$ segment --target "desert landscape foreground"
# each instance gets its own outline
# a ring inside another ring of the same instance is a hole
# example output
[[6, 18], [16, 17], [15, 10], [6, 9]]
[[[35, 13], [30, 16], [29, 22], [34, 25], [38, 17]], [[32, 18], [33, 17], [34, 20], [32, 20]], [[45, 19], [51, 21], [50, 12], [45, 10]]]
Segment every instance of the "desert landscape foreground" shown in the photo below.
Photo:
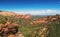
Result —
[[44, 16], [39, 16], [41, 15], [37, 16], [36, 14], [36, 16], [28, 14], [18, 14], [14, 12], [5, 12], [7, 11], [3, 12], [5, 11], [0, 11], [0, 37], [60, 37], [60, 15], [56, 14], [57, 15]]

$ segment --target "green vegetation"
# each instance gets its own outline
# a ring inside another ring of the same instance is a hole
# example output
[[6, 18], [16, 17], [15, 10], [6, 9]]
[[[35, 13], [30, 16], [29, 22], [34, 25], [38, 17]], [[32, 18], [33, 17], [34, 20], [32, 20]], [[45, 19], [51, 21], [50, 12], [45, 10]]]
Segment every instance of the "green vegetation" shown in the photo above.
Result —
[[51, 37], [60, 37], [60, 22], [50, 22], [52, 23], [48, 24], [49, 31], [50, 31], [48, 35], [46, 36]]
[[[11, 17], [0, 16], [0, 25], [2, 22], [2, 24], [6, 23], [7, 18], [11, 19], [12, 22], [16, 22], [19, 26], [19, 30], [21, 33], [22, 34], [26, 37], [40, 37], [39, 32], [37, 31], [41, 31], [41, 28], [45, 28], [43, 27], [47, 26], [49, 32], [46, 37], [60, 37], [60, 22], [59, 21], [47, 23], [48, 24], [43, 24], [31, 25], [30, 22], [32, 21], [32, 17], [31, 19], [24, 19]], [[36, 18], [35, 16], [34, 18]], [[43, 34], [45, 34], [44, 32]], [[38, 18], [38, 17], [37, 16], [37, 18]], [[35, 32], [36, 32], [36, 33], [35, 34]]]
[[0, 24], [3, 23], [1, 24], [5, 24], [7, 20], [7, 18], [3, 16], [0, 15]]

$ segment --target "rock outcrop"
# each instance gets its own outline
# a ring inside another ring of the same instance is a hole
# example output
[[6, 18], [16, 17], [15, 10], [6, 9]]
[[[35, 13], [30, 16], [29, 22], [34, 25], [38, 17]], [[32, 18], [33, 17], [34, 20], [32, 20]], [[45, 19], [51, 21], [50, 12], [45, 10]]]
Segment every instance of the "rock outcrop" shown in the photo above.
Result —
[[3, 37], [3, 34], [7, 34], [8, 36], [9, 37], [14, 37], [15, 35], [18, 31], [18, 24], [14, 23], [10, 23], [12, 22], [7, 20], [8, 21], [4, 24], [0, 24], [0, 36]]
[[60, 16], [58, 15], [59, 16], [55, 15], [54, 16], [50, 16], [44, 17], [38, 19], [32, 20], [31, 24], [39, 24], [37, 23], [43, 24], [47, 23], [51, 21], [59, 21], [60, 20]]

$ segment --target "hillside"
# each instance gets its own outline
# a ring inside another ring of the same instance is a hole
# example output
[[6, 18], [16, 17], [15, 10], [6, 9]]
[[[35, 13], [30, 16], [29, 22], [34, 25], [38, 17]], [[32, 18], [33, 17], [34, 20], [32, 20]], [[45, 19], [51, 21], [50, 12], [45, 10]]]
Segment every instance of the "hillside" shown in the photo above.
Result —
[[42, 17], [38, 16], [35, 16], [28, 14], [23, 15], [25, 14], [17, 14], [13, 12], [0, 12], [0, 36], [7, 37], [7, 36], [10, 37], [15, 37], [13, 36], [18, 37], [60, 37], [60, 15], [58, 15], [46, 16]]

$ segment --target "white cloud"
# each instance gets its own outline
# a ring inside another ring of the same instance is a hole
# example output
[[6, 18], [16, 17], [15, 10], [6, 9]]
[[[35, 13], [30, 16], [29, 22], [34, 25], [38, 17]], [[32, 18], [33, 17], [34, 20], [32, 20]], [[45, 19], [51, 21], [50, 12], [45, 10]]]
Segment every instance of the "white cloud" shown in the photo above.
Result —
[[19, 10], [15, 11], [15, 12], [23, 14], [29, 14], [29, 13], [33, 15], [49, 15], [60, 14], [60, 10], [52, 10], [48, 9], [50, 10]]

